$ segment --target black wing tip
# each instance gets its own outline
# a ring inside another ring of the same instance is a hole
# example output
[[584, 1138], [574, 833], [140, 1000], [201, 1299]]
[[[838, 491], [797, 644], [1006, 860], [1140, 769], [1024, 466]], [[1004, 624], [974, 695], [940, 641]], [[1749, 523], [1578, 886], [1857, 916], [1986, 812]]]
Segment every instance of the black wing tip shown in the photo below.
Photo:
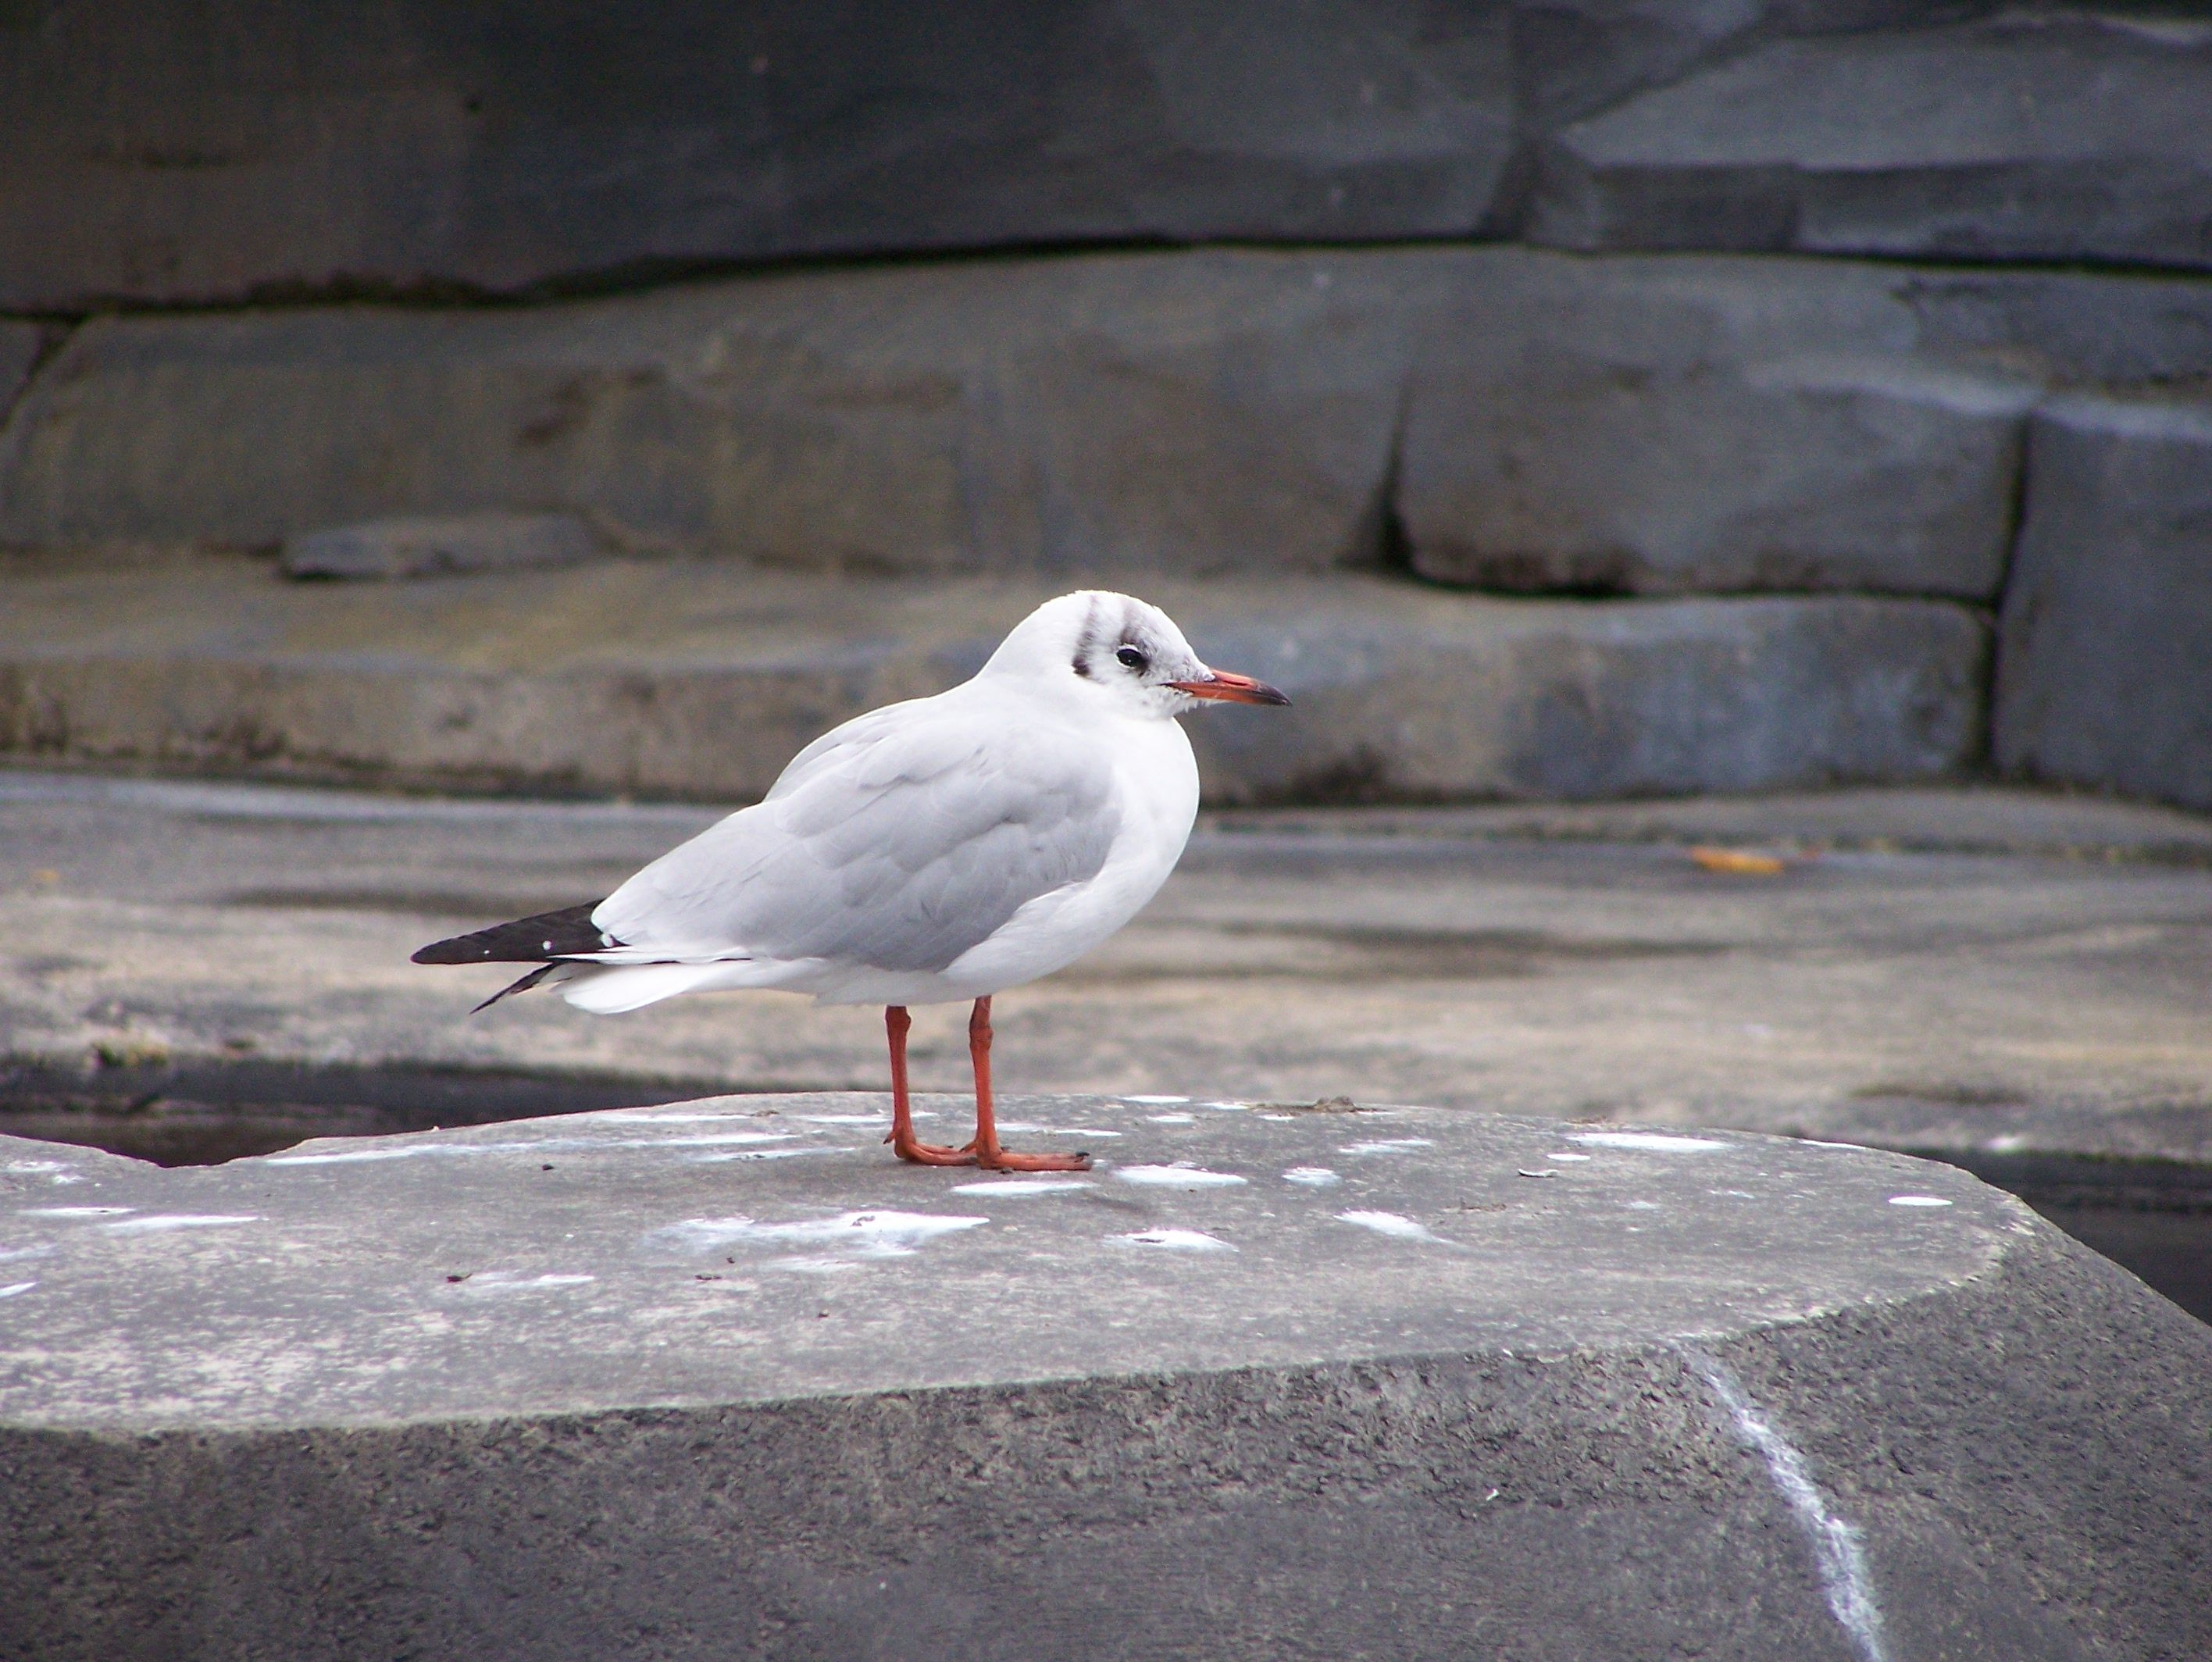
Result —
[[560, 965], [548, 962], [539, 965], [492, 995], [471, 1010], [470, 1015], [477, 1014], [509, 996], [531, 990]]
[[590, 921], [599, 902], [590, 902], [505, 923], [425, 945], [411, 955], [411, 962], [430, 965], [538, 961], [601, 950], [617, 943]]

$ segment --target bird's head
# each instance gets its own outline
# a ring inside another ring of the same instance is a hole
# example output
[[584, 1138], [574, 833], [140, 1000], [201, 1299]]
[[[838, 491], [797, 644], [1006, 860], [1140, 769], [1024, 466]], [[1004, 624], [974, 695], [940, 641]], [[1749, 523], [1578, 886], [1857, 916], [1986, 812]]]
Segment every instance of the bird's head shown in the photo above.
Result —
[[1128, 713], [1171, 718], [1209, 701], [1286, 706], [1291, 700], [1277, 689], [1249, 676], [1212, 669], [1198, 658], [1176, 624], [1159, 609], [1133, 597], [1105, 591], [1081, 591], [1047, 602], [1012, 630], [986, 665], [985, 673], [1015, 674], [1065, 684], [1078, 695], [1105, 699]]

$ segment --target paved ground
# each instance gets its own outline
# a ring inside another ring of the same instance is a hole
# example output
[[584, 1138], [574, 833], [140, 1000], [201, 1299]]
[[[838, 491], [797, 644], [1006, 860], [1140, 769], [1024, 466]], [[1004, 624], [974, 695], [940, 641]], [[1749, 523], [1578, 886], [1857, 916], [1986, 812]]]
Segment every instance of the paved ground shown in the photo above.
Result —
[[[1176, 878], [1141, 919], [1090, 961], [1000, 1000], [1000, 1070], [1006, 1089], [1197, 1095], [1308, 1102], [1328, 1096], [1801, 1132], [1900, 1147], [2036, 1149], [2212, 1157], [2212, 822], [2172, 811], [1998, 790], [1887, 791], [1595, 807], [1237, 815], [1207, 822]], [[0, 981], [0, 1052], [67, 1064], [229, 1058], [587, 1071], [735, 1089], [883, 1089], [879, 1016], [767, 995], [688, 998], [629, 1016], [595, 1020], [541, 995], [468, 1016], [498, 973], [416, 968], [405, 955], [433, 936], [527, 910], [590, 898], [712, 816], [694, 809], [380, 798], [268, 787], [129, 782], [0, 774], [0, 886], [11, 922]], [[918, 1083], [940, 1091], [963, 1083], [958, 1011], [919, 1014]], [[1704, 844], [1783, 855], [1778, 873], [1706, 870], [1691, 852]]]

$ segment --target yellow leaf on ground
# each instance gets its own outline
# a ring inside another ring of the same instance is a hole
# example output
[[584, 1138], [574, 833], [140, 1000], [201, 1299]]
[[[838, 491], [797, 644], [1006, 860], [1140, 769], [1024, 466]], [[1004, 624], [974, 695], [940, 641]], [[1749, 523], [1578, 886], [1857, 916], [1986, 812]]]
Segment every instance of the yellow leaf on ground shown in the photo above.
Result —
[[1768, 876], [1778, 874], [1785, 869], [1785, 861], [1772, 856], [1717, 847], [1700, 846], [1689, 849], [1689, 858], [1703, 870], [1726, 874]]

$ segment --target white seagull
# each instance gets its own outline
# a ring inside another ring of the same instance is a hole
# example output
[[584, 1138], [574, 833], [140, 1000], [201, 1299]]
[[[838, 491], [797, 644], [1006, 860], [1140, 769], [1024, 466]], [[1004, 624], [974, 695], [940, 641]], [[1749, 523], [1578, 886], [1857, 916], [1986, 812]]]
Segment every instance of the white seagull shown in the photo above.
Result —
[[[1157, 893], [1181, 855], [1196, 814], [1200, 785], [1191, 744], [1174, 718], [1209, 700], [1283, 706], [1287, 697], [1255, 679], [1208, 668], [1160, 610], [1122, 594], [1085, 590], [1047, 602], [1014, 628], [974, 678], [939, 695], [888, 706], [838, 726], [798, 754], [760, 804], [735, 813], [645, 867], [605, 899], [434, 943], [412, 955], [416, 963], [533, 962], [537, 967], [485, 1004], [556, 977], [571, 1005], [610, 1015], [687, 992], [757, 987], [811, 993], [822, 1004], [884, 1003], [894, 1111], [889, 1142], [908, 1162], [1022, 1171], [1085, 1169], [1086, 1155], [1015, 1155], [999, 1144], [989, 1070], [991, 996], [1066, 966], [1121, 927]], [[974, 999], [969, 1034], [978, 1109], [975, 1138], [960, 1149], [919, 1143], [911, 1126], [905, 1052], [909, 1004]]]

